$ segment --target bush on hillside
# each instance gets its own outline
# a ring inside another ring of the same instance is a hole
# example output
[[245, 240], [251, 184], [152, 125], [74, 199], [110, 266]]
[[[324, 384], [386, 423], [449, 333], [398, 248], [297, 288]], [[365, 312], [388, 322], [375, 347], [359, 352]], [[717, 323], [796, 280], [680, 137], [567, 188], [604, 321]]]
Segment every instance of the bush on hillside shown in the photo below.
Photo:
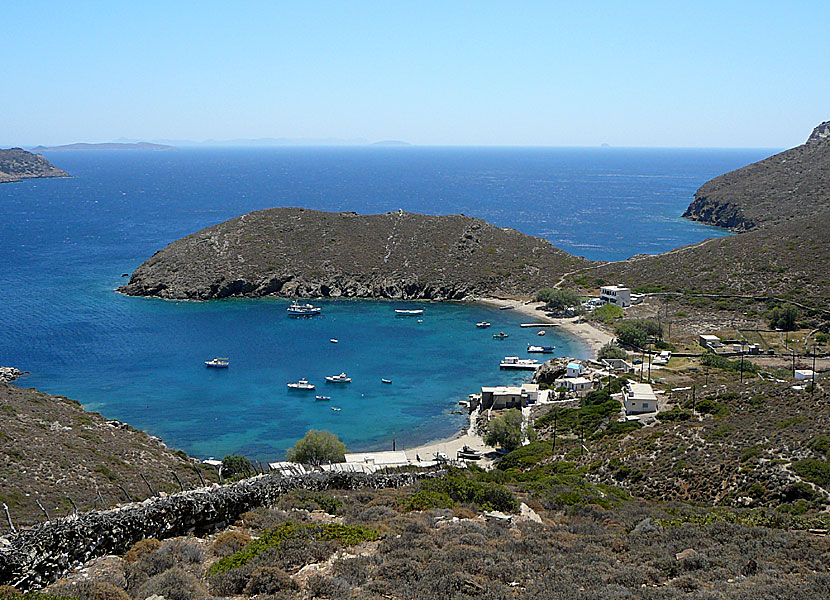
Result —
[[324, 463], [344, 462], [347, 449], [335, 434], [327, 431], [309, 430], [302, 439], [297, 442], [293, 447], [287, 451], [286, 457], [289, 461], [318, 466]]
[[222, 463], [222, 473], [224, 477], [229, 478], [252, 475], [255, 471], [252, 464], [248, 458], [238, 455], [228, 455], [223, 458]]
[[599, 321], [607, 324], [611, 324], [615, 321], [623, 318], [625, 313], [621, 307], [609, 303], [601, 306], [595, 309], [590, 313], [589, 318], [595, 321]]
[[546, 303], [546, 308], [553, 311], [562, 311], [568, 308], [580, 305], [580, 298], [578, 293], [572, 290], [567, 290], [548, 288], [543, 288], [536, 293], [536, 301], [541, 301]]
[[787, 331], [791, 331], [797, 329], [797, 324], [800, 314], [798, 309], [793, 304], [787, 304], [775, 307], [765, 314], [771, 327]]
[[[500, 446], [509, 452], [520, 446], [523, 439], [521, 428], [523, 418], [520, 410], [515, 408], [509, 410], [493, 420], [488, 424], [487, 431], [485, 438], [485, 443], [490, 446]], [[532, 427], [527, 427], [527, 436], [532, 441], [535, 437], [535, 432]]]
[[643, 348], [651, 338], [662, 337], [662, 329], [659, 323], [652, 319], [630, 319], [617, 324], [615, 328], [615, 333], [620, 342], [625, 345], [637, 348]]
[[626, 351], [614, 342], [609, 342], [600, 348], [598, 352], [598, 359], [625, 359], [627, 355]]

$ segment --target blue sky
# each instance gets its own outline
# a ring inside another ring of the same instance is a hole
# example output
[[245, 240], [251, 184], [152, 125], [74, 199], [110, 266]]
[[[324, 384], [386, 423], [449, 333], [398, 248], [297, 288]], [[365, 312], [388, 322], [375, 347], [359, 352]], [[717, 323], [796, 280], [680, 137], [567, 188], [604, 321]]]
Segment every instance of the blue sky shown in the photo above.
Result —
[[0, 70], [0, 142], [1, 146], [109, 141], [122, 137], [138, 139], [329, 138], [398, 139], [420, 144], [456, 145], [637, 146], [786, 147], [801, 144], [815, 125], [830, 118], [830, 45], [826, 38], [828, 10], [822, 2], [427, 2], [8, 2], [3, 5], [0, 33], [5, 57]]

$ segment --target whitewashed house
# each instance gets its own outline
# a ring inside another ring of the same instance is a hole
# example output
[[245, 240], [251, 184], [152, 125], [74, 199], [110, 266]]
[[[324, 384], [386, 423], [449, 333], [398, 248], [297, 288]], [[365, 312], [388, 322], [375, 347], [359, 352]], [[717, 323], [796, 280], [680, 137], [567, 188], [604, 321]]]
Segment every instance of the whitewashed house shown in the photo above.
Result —
[[569, 362], [566, 367], [566, 377], [571, 378], [579, 377], [585, 373], [585, 369], [581, 363], [577, 362]]
[[614, 304], [622, 308], [631, 306], [631, 290], [628, 288], [614, 285], [601, 287], [600, 299], [604, 302]]
[[582, 377], [567, 377], [557, 379], [554, 383], [555, 389], [565, 388], [568, 392], [572, 392], [581, 397], [587, 395], [593, 388], [594, 382], [588, 378]]
[[649, 413], [656, 413], [658, 410], [658, 403], [657, 398], [650, 384], [629, 382], [627, 387], [623, 389], [623, 393], [624, 407], [627, 415], [631, 415]]

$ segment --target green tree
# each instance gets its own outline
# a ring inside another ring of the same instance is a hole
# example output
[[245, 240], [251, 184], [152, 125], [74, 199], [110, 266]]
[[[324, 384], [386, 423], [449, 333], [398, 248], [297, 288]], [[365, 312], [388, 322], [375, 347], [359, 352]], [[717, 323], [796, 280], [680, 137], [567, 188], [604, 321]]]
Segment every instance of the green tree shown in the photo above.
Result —
[[[522, 440], [521, 423], [522, 425], [522, 412], [518, 409], [514, 408], [509, 410], [489, 423], [485, 439], [485, 443], [490, 446], [500, 446], [506, 450], [511, 451], [521, 446]], [[529, 426], [527, 432], [528, 437], [531, 441], [536, 438], [535, 431]]]
[[222, 463], [222, 475], [227, 478], [232, 478], [240, 476], [244, 476], [255, 473], [253, 466], [249, 459], [240, 455], [228, 455], [223, 458]]
[[543, 288], [536, 293], [536, 300], [545, 302], [548, 309], [555, 311], [561, 311], [571, 307], [580, 306], [580, 298], [578, 293], [572, 290], [565, 290], [549, 288]]
[[600, 348], [598, 352], [598, 359], [625, 359], [627, 355], [626, 351], [613, 342], [609, 342]]
[[615, 328], [615, 333], [622, 344], [639, 348], [644, 347], [650, 338], [658, 337], [662, 337], [662, 329], [658, 322], [652, 319], [630, 319], [618, 323]]
[[616, 320], [623, 318], [625, 313], [622, 308], [613, 304], [609, 303], [601, 306], [595, 309], [591, 312], [589, 317], [591, 320], [600, 321], [607, 324], [611, 324]]
[[286, 454], [287, 460], [317, 466], [326, 462], [341, 462], [345, 460], [346, 447], [335, 434], [327, 431], [309, 430], [302, 439], [297, 442]]
[[777, 306], [767, 313], [769, 321], [771, 327], [787, 331], [791, 331], [797, 329], [797, 322], [800, 316], [798, 309], [793, 304], [786, 304], [782, 306]]

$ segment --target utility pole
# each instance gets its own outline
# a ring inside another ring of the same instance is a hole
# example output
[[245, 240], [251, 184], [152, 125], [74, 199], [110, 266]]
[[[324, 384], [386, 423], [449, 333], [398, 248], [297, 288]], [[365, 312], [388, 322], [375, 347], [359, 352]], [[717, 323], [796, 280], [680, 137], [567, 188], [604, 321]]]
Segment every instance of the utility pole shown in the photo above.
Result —
[[744, 362], [744, 354], [742, 349], [741, 353], [740, 372], [740, 382], [743, 383]]
[[810, 398], [816, 395], [816, 346], [817, 345], [813, 344], [813, 386], [810, 392]]
[[647, 383], [651, 383], [651, 374], [652, 356], [653, 351], [652, 353], [651, 343], [649, 348], [648, 363], [648, 379]]
[[693, 405], [692, 409], [693, 411], [693, 415], [695, 415], [696, 411], [696, 387], [694, 384], [692, 387], [692, 395]]
[[794, 351], [791, 351], [792, 357], [792, 376], [793, 380], [795, 378], [796, 362], [795, 355]]

